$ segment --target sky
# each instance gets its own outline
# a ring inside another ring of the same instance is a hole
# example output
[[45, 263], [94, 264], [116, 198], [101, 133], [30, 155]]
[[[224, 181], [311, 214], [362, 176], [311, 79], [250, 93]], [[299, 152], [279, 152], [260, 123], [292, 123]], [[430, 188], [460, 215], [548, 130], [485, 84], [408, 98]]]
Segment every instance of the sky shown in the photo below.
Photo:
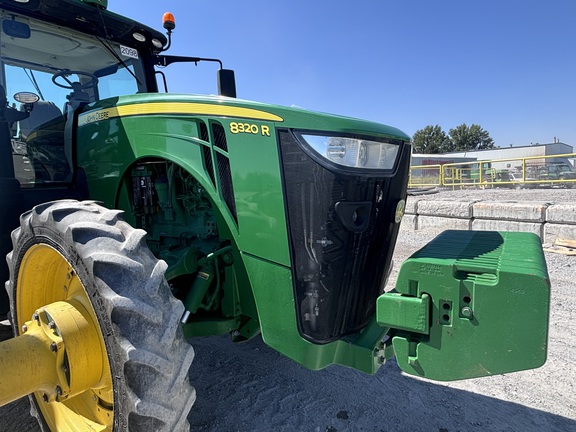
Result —
[[[238, 98], [362, 118], [397, 127], [410, 135], [428, 125], [440, 125], [445, 132], [463, 123], [479, 125], [487, 131], [498, 146], [507, 147], [559, 141], [576, 146], [576, 0], [372, 0], [351, 2], [319, 0], [240, 1], [236, 0], [205, 1], [201, 0], [127, 1], [109, 0], [108, 9], [160, 30], [162, 14], [168, 10], [175, 15], [176, 25], [169, 54], [221, 58], [225, 68], [235, 69]], [[197, 67], [177, 64], [167, 68], [170, 92], [216, 94], [216, 64], [201, 63]]]

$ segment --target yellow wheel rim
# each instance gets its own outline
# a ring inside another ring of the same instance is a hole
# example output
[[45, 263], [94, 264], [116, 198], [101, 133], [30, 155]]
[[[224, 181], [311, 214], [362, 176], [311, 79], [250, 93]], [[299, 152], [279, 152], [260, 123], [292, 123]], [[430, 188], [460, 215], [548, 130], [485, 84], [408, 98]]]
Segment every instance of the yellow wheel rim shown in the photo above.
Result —
[[[97, 316], [86, 289], [73, 267], [62, 254], [49, 245], [41, 243], [32, 246], [27, 250], [21, 262], [18, 274], [15, 303], [18, 328], [22, 327], [38, 309], [56, 302], [65, 302], [71, 305], [80, 305], [86, 314], [87, 322], [97, 332], [98, 337], [78, 342], [76, 347], [87, 352], [97, 360], [101, 359], [102, 373], [96, 384], [63, 401], [45, 402], [45, 395], [41, 392], [34, 393], [39, 408], [49, 428], [56, 431], [112, 431], [114, 418], [113, 409], [113, 389], [111, 372], [104, 340]], [[83, 364], [70, 364], [62, 368], [68, 367], [77, 374], [82, 372]]]

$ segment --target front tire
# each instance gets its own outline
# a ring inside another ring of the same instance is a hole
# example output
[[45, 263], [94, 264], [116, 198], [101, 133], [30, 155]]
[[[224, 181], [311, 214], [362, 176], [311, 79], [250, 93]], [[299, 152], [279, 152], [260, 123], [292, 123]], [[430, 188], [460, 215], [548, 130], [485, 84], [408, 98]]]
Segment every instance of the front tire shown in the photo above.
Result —
[[194, 354], [193, 349], [185, 340], [179, 323], [184, 307], [171, 293], [164, 276], [166, 264], [153, 256], [145, 244], [145, 231], [135, 229], [122, 220], [122, 211], [107, 209], [95, 203], [67, 200], [39, 205], [21, 216], [21, 226], [11, 234], [14, 249], [8, 256], [11, 279], [5, 284], [10, 300], [15, 335], [38, 308], [59, 301], [79, 302], [92, 316], [92, 326], [98, 330], [101, 342], [91, 354], [103, 357], [104, 371], [99, 383], [64, 401], [45, 402], [40, 391], [30, 395], [32, 410], [44, 431], [53, 430], [88, 431], [96, 430], [117, 431], [187, 431], [189, 427], [186, 417], [195, 399], [195, 389], [189, 384], [188, 373]]

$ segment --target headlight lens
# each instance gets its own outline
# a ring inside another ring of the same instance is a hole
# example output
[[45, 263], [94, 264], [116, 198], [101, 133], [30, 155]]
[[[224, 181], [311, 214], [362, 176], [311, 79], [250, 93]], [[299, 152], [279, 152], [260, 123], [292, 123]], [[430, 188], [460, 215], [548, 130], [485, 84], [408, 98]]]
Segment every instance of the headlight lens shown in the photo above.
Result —
[[344, 137], [304, 134], [300, 135], [313, 150], [319, 155], [338, 165], [355, 168], [375, 169], [384, 170], [393, 169], [398, 155], [399, 145], [394, 143]]

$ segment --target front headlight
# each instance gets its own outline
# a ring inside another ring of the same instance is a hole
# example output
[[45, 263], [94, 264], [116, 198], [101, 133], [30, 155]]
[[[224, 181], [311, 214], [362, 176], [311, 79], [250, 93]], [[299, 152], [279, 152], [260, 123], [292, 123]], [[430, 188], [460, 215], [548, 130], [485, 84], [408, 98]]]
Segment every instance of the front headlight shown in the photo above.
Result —
[[394, 167], [399, 151], [399, 143], [344, 137], [306, 134], [298, 135], [307, 143], [314, 152], [334, 163], [345, 167], [388, 170]]

